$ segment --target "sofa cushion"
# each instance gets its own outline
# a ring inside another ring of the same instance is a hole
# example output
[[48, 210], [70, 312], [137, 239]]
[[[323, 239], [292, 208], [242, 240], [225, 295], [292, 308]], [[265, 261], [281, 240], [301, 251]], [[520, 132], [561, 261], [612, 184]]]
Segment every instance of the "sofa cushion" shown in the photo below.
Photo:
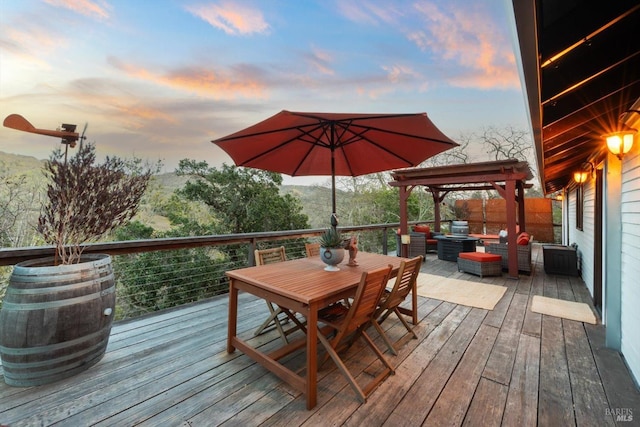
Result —
[[487, 253], [481, 252], [462, 252], [457, 256], [460, 258], [474, 261], [479, 262], [500, 262], [502, 259], [501, 255]]
[[413, 228], [415, 232], [418, 232], [425, 233], [427, 239], [431, 238], [431, 233], [430, 226], [426, 225], [415, 225]]
[[525, 246], [529, 244], [530, 239], [530, 235], [526, 232], [522, 232], [518, 237], [517, 240], [517, 244]]

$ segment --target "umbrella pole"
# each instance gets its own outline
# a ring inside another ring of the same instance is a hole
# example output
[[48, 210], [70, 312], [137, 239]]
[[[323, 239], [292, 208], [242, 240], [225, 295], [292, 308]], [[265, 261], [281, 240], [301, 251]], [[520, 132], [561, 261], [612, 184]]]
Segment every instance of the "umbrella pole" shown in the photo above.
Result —
[[338, 224], [336, 209], [336, 197], [335, 174], [335, 126], [332, 121], [330, 134], [331, 140], [330, 144], [331, 156], [331, 165], [332, 187], [332, 209], [331, 224], [334, 230], [335, 230]]

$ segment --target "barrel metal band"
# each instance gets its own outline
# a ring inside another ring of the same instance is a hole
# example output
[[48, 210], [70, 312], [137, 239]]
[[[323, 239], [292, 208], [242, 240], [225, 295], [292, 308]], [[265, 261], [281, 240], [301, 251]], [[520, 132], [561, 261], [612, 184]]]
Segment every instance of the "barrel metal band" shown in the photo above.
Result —
[[16, 348], [0, 346], [0, 352], [6, 355], [26, 355], [42, 353], [44, 351], [54, 351], [80, 344], [84, 341], [99, 337], [100, 335], [104, 334], [104, 327], [101, 330], [75, 339], [54, 344], [25, 348]]
[[20, 311], [27, 311], [54, 308], [58, 308], [70, 305], [83, 303], [115, 293], [115, 285], [105, 290], [82, 296], [54, 301], [50, 301], [38, 303], [16, 303], [8, 301], [3, 301], [3, 308], [7, 310]]
[[39, 288], [18, 288], [13, 286], [9, 286], [6, 291], [6, 295], [33, 295], [50, 294], [68, 291], [71, 291], [92, 285], [100, 285], [105, 282], [114, 281], [115, 278], [113, 274], [110, 275], [87, 281], [73, 283], [65, 285], [57, 285]]

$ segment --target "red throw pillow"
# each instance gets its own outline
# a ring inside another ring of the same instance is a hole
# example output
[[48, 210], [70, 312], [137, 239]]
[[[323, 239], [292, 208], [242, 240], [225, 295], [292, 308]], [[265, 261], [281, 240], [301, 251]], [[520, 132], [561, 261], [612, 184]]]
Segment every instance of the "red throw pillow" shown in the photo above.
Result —
[[525, 246], [529, 244], [530, 239], [530, 235], [528, 233], [524, 232], [523, 232], [518, 236], [517, 240], [517, 244]]
[[417, 232], [425, 233], [427, 239], [431, 237], [430, 228], [430, 226], [426, 225], [418, 225], [414, 226], [414, 231]]

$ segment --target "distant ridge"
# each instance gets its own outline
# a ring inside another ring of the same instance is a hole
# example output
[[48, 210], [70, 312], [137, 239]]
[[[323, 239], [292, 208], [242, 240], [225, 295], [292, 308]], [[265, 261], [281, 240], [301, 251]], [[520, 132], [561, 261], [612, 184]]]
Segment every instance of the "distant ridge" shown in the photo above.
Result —
[[[307, 186], [303, 185], [283, 185], [280, 189], [281, 194], [289, 194], [300, 199], [304, 213], [308, 215], [310, 224], [312, 228], [324, 227], [328, 222], [330, 213], [331, 193], [329, 188], [318, 185]], [[0, 177], [26, 176], [25, 188], [44, 190], [45, 186], [45, 178], [43, 172], [44, 161], [31, 156], [8, 153], [0, 151]], [[167, 198], [176, 190], [182, 188], [189, 178], [176, 175], [174, 172], [155, 175], [148, 191], [158, 193]], [[345, 206], [349, 206], [351, 195], [338, 189], [338, 200]], [[144, 201], [140, 211], [145, 211]], [[163, 228], [154, 223], [157, 228]]]
[[0, 173], [11, 175], [11, 176], [21, 174], [29, 174], [33, 172], [39, 172], [44, 164], [45, 160], [39, 160], [34, 157], [16, 154], [8, 153], [0, 151]]

